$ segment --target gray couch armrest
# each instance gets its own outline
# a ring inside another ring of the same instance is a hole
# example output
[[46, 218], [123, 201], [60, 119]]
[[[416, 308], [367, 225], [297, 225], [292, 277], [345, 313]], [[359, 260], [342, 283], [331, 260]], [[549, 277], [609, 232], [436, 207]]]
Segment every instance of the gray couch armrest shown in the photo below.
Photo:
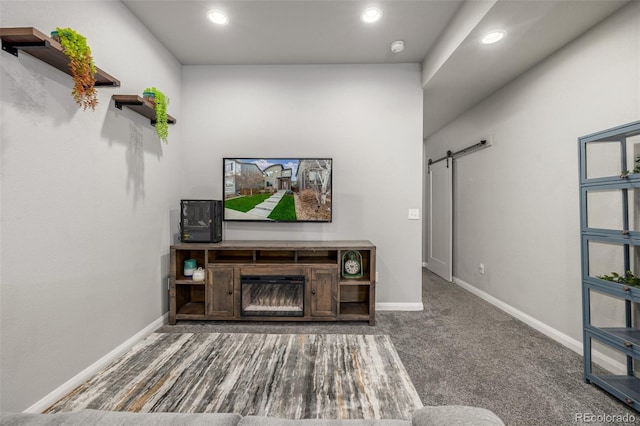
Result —
[[426, 406], [414, 412], [412, 418], [412, 426], [440, 426], [444, 425], [451, 426], [505, 426], [501, 419], [491, 411], [483, 408], [457, 405], [452, 405], [448, 406]]
[[53, 414], [31, 414], [27, 413], [3, 414], [0, 420], [0, 426], [52, 426], [56, 425], [85, 426], [163, 426], [167, 425], [174, 426], [237, 426], [242, 417], [237, 414], [191, 413], [136, 413], [93, 410], [88, 409], [75, 412], [65, 412]]
[[299, 419], [301, 420], [273, 418], [258, 416], [245, 416], [240, 422], [238, 426], [292, 426], [296, 425], [303, 426], [411, 426], [411, 421], [407, 420], [377, 419], [355, 419], [345, 420], [323, 419]]

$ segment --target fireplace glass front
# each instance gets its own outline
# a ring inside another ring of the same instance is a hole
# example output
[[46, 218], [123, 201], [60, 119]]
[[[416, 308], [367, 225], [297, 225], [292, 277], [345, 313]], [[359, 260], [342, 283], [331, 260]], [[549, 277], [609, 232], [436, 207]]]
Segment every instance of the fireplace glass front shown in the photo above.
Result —
[[241, 304], [242, 308], [241, 313], [242, 316], [277, 316], [289, 317], [304, 316], [304, 292], [305, 276], [255, 276], [243, 275], [241, 278]]

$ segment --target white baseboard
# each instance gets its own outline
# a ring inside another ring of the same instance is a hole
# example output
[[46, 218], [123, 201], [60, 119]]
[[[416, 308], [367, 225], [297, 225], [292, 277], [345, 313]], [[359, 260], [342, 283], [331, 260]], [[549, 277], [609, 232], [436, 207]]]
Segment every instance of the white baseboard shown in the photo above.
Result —
[[420, 311], [424, 310], [423, 302], [417, 303], [397, 303], [389, 302], [391, 303], [382, 302], [374, 304], [377, 311]]
[[127, 351], [137, 343], [168, 322], [168, 313], [166, 313], [117, 347], [60, 386], [40, 400], [26, 409], [23, 413], [41, 413], [46, 409], [66, 395], [74, 389], [89, 379], [99, 371], [115, 360], [121, 355]]
[[[468, 291], [474, 294], [528, 325], [566, 347], [583, 356], [583, 343], [540, 321], [485, 292], [456, 277], [453, 277], [453, 282]], [[595, 363], [615, 374], [626, 375], [626, 366], [622, 363], [615, 360], [599, 352], [594, 350], [592, 356]]]

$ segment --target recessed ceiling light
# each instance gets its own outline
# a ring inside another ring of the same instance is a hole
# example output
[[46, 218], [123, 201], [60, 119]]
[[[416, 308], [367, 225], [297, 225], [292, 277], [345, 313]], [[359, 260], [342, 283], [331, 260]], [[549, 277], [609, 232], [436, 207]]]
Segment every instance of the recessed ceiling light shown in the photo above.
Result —
[[361, 15], [361, 20], [366, 23], [372, 23], [377, 21], [382, 17], [382, 13], [379, 9], [372, 7], [364, 10]]
[[484, 44], [492, 44], [497, 42], [501, 40], [506, 34], [506, 32], [502, 30], [495, 30], [488, 33], [482, 38], [481, 42]]
[[220, 10], [214, 9], [209, 11], [207, 15], [208, 17], [213, 23], [221, 25], [228, 24], [229, 20], [226, 14]]

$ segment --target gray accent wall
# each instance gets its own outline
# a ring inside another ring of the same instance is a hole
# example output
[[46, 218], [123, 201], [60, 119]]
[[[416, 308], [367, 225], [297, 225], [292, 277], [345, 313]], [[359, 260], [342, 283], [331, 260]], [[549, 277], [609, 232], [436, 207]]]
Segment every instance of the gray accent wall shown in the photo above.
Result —
[[421, 207], [422, 129], [422, 93], [419, 64], [392, 65], [210, 66], [183, 66], [183, 132], [185, 147], [185, 169], [187, 180], [183, 194], [185, 198], [219, 198], [223, 197], [222, 158], [287, 157], [310, 157], [333, 158], [332, 197], [333, 223], [225, 223], [224, 239], [329, 240], [360, 239], [371, 240], [377, 247], [377, 270], [379, 274], [377, 304], [402, 310], [421, 307], [421, 220], [407, 220], [408, 209]]
[[18, 411], [28, 408], [164, 315], [167, 310], [168, 257], [170, 240], [169, 215], [183, 187], [181, 125], [170, 126], [168, 144], [161, 143], [147, 119], [127, 109], [116, 110], [111, 99], [111, 94], [141, 94], [146, 86], [155, 85], [170, 97], [169, 113], [181, 120], [181, 66], [120, 2], [5, 2], [1, 2], [1, 27], [33, 26], [46, 34], [57, 26], [72, 27], [87, 37], [97, 66], [122, 81], [121, 88], [98, 88], [99, 104], [95, 111], [81, 111], [71, 96], [73, 84], [70, 76], [24, 53], [16, 57], [0, 51], [1, 182], [0, 369], [0, 411]]
[[[640, 3], [634, 2], [536, 66], [429, 138], [425, 143], [425, 158], [439, 158], [449, 149], [455, 151], [489, 136], [494, 146], [456, 160], [454, 171], [454, 277], [528, 317], [542, 328], [567, 340], [577, 342], [576, 350], [582, 342], [578, 152], [577, 137], [637, 120], [640, 113]], [[484, 263], [485, 273], [481, 275], [477, 266]]]

